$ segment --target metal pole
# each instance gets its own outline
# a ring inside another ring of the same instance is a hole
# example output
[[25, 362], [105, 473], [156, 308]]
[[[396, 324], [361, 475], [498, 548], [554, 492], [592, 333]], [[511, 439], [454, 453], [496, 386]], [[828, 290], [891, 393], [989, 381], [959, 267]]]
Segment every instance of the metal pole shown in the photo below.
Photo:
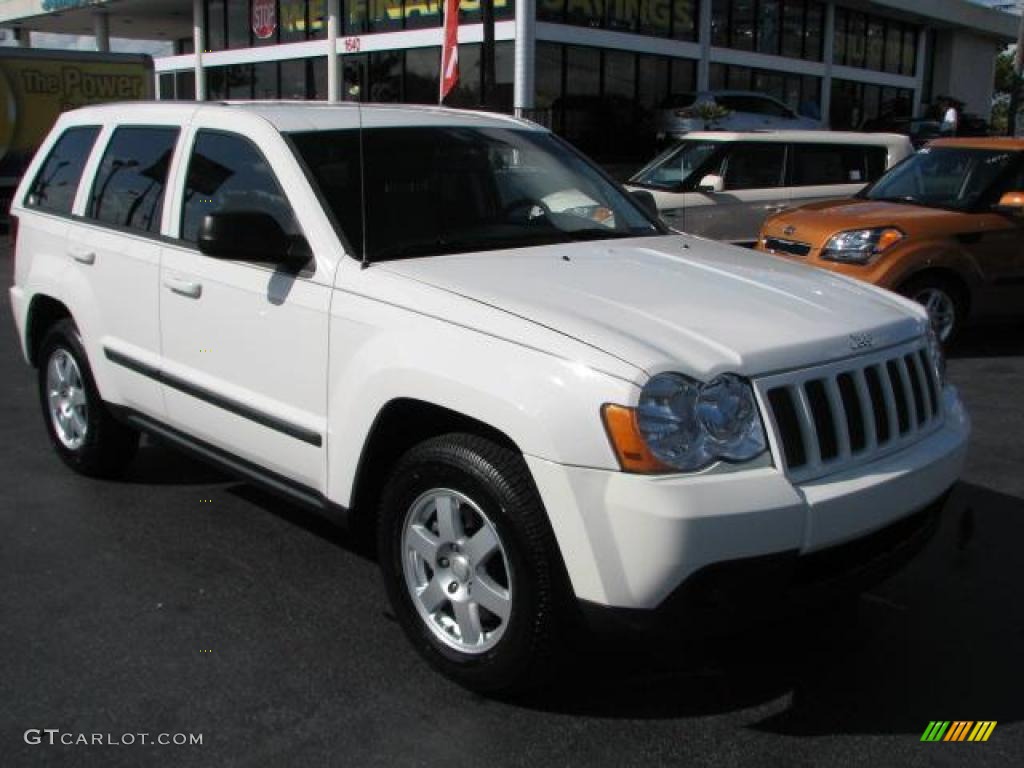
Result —
[[200, 101], [206, 100], [206, 80], [203, 59], [206, 43], [206, 36], [204, 6], [203, 0], [193, 0], [193, 37], [195, 80], [195, 100]]
[[483, 30], [483, 40], [481, 50], [482, 89], [481, 96], [481, 106], [485, 108], [491, 106], [495, 81], [495, 45], [494, 12], [493, 0], [480, 0]]
[[340, 69], [340, 58], [338, 54], [338, 41], [341, 17], [340, 0], [328, 0], [327, 54], [328, 76], [328, 101], [334, 104], [342, 100], [342, 81]]
[[516, 3], [514, 55], [514, 110], [517, 117], [524, 117], [528, 111], [533, 109], [535, 104], [535, 34], [536, 0], [520, 0]]
[[95, 12], [93, 16], [93, 21], [96, 50], [100, 52], [109, 52], [110, 48], [109, 23], [109, 18], [106, 12]]

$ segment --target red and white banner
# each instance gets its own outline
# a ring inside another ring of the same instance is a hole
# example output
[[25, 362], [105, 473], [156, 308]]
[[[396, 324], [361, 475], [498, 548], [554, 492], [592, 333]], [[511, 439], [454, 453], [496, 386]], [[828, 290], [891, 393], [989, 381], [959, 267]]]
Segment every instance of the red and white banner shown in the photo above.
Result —
[[263, 40], [271, 38], [275, 33], [277, 26], [277, 8], [275, 0], [252, 0], [252, 29], [257, 38]]
[[442, 48], [439, 103], [442, 103], [448, 94], [456, 85], [459, 77], [458, 58], [458, 20], [460, 0], [444, 0], [443, 33], [443, 44]]

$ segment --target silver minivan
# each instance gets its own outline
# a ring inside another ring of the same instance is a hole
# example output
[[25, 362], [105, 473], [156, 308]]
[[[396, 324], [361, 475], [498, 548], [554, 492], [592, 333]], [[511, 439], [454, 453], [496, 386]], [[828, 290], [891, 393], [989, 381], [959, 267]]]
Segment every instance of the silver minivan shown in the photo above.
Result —
[[662, 219], [673, 228], [714, 239], [741, 244], [754, 244], [765, 218], [784, 209], [818, 201], [850, 197], [914, 151], [909, 138], [903, 135], [818, 131], [771, 131], [763, 132], [692, 132], [682, 141], [671, 146], [633, 176], [627, 183], [628, 188], [649, 190], [653, 195]]

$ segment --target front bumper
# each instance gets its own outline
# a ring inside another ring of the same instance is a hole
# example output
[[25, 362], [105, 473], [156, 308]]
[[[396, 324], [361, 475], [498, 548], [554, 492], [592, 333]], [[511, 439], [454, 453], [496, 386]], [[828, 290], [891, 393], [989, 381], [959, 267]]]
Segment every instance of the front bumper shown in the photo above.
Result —
[[[688, 476], [653, 477], [559, 465], [532, 457], [526, 458], [549, 514], [576, 597], [585, 604], [651, 612], [674, 602], [684, 585], [704, 579], [711, 567], [769, 557], [806, 564], [814, 561], [807, 558], [866, 538], [935, 505], [957, 480], [963, 466], [970, 424], [954, 388], [945, 388], [945, 419], [942, 427], [906, 449], [862, 466], [796, 486], [776, 467], [736, 471], [714, 471]], [[755, 578], [739, 580], [754, 587]]]

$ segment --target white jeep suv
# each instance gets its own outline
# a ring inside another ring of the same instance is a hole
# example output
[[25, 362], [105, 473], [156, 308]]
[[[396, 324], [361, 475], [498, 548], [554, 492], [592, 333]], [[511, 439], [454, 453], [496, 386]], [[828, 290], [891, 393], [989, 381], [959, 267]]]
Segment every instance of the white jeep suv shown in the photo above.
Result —
[[298, 503], [376, 527], [380, 563], [398, 620], [419, 651], [438, 668], [467, 686], [490, 691], [533, 683], [549, 669], [572, 620], [704, 629], [702, 615], [745, 615], [751, 603], [874, 579], [921, 546], [962, 466], [970, 423], [954, 389], [944, 383], [940, 351], [920, 306], [867, 285], [751, 251], [668, 232], [644, 206], [549, 131], [512, 118], [431, 108], [296, 104], [124, 104], [78, 110], [62, 116], [31, 166], [14, 200], [16, 265], [12, 302], [25, 357], [36, 367], [46, 426], [57, 454], [75, 471], [108, 476], [126, 467], [143, 432], [185, 448]]

